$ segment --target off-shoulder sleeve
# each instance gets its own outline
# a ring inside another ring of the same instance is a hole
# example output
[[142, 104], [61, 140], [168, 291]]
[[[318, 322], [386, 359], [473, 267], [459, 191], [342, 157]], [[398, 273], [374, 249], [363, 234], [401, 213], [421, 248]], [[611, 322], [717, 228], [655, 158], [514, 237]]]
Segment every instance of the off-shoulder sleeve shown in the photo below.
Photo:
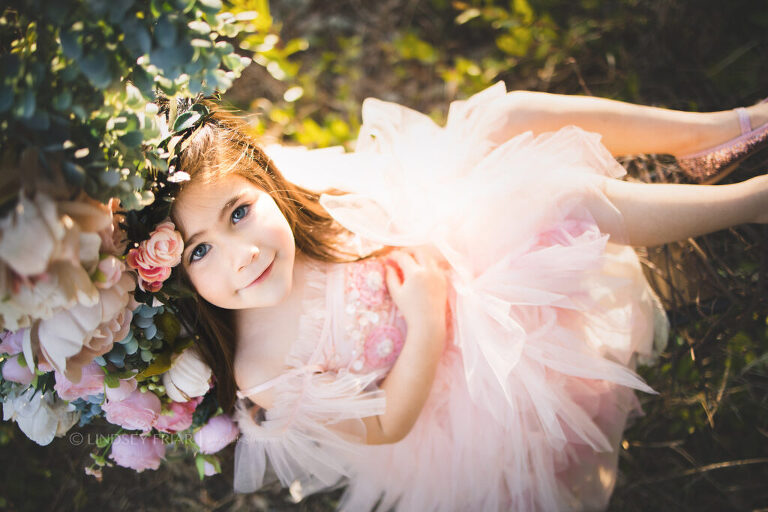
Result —
[[[318, 371], [316, 367], [307, 366], [305, 371], [283, 381], [275, 387], [275, 405], [265, 413], [264, 419], [258, 423], [252, 416], [243, 400], [237, 402], [235, 416], [242, 433], [236, 446], [234, 488], [236, 492], [252, 492], [264, 486], [267, 467], [271, 467], [282, 484], [307, 495], [334, 486], [350, 474], [349, 460], [360, 450], [365, 441], [366, 433], [362, 418], [383, 413], [385, 409], [385, 393], [374, 385], [382, 372], [357, 374], [344, 371], [338, 372]], [[340, 422], [344, 422], [344, 430], [337, 428]]]

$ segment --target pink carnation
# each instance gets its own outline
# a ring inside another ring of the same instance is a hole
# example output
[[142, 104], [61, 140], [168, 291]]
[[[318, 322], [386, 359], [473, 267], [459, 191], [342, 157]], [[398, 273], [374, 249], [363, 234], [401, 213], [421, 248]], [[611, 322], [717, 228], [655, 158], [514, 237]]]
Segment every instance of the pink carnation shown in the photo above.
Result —
[[19, 363], [19, 355], [6, 360], [2, 367], [2, 376], [5, 380], [23, 384], [24, 386], [28, 386], [34, 378], [34, 373], [26, 366], [21, 366]]
[[202, 397], [185, 402], [171, 402], [169, 407], [171, 414], [161, 414], [158, 418], [154, 426], [157, 430], [168, 433], [175, 433], [189, 428], [192, 424], [193, 414]]
[[98, 394], [104, 392], [104, 373], [100, 366], [94, 361], [82, 368], [82, 375], [79, 383], [73, 383], [56, 370], [55, 375], [55, 383], [54, 388], [62, 399], [70, 401], [75, 399]]
[[160, 289], [162, 283], [170, 276], [172, 268], [180, 263], [183, 250], [183, 241], [179, 232], [175, 230], [174, 224], [169, 221], [164, 221], [158, 225], [151, 234], [149, 239], [142, 242], [138, 248], [131, 249], [128, 254], [126, 260], [129, 266], [137, 270], [140, 278], [139, 285], [143, 290], [154, 292]]
[[212, 454], [217, 452], [236, 439], [239, 433], [239, 429], [228, 415], [220, 415], [208, 420], [210, 421], [194, 434], [194, 440], [199, 447], [201, 452], [207, 454]]
[[165, 455], [165, 446], [160, 438], [152, 437], [143, 437], [136, 435], [128, 435], [124, 434], [117, 437], [112, 444], [110, 458], [119, 465], [133, 469], [140, 473], [146, 469], [156, 470], [159, 466], [161, 461]]
[[154, 394], [150, 392], [141, 392], [137, 390], [131, 393], [128, 397], [122, 400], [118, 401], [107, 400], [102, 407], [105, 413], [105, 417], [109, 422], [131, 430], [136, 430], [149, 431], [156, 421], [161, 411], [161, 403], [158, 397]]

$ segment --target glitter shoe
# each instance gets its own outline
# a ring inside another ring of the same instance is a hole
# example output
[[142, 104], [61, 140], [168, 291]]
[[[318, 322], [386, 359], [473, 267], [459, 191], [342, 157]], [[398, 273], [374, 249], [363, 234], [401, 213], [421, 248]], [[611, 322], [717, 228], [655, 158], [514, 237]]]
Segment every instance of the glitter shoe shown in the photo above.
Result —
[[[701, 184], [713, 184], [723, 179], [738, 167], [741, 162], [756, 151], [768, 146], [768, 122], [752, 130], [748, 113], [744, 107], [734, 109], [738, 116], [741, 129], [741, 135], [722, 144], [699, 152], [678, 158], [678, 163], [684, 174], [694, 181]], [[768, 101], [767, 97], [762, 102]]]

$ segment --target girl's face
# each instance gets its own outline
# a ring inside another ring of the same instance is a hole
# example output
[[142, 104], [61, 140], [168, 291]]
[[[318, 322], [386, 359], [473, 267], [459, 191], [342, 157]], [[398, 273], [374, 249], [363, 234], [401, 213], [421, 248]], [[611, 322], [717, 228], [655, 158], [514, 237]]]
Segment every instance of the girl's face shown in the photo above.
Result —
[[225, 309], [242, 309], [274, 306], [287, 297], [292, 287], [295, 246], [293, 234], [287, 221], [270, 195], [241, 175], [228, 174], [209, 184], [190, 182], [178, 196], [174, 208], [175, 220], [184, 238], [185, 247], [182, 257], [182, 263], [194, 287], [203, 298], [212, 304]]

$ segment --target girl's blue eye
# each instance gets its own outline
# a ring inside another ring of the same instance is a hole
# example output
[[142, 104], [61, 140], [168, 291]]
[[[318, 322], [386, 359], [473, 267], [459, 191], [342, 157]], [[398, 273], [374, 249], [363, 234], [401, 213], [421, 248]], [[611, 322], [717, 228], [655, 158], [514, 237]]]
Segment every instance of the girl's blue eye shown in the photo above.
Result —
[[236, 223], [243, 219], [247, 215], [248, 211], [248, 205], [241, 205], [233, 211], [231, 217], [234, 223]]
[[206, 255], [209, 249], [208, 244], [198, 244], [192, 251], [190, 255], [190, 264], [200, 259]]

